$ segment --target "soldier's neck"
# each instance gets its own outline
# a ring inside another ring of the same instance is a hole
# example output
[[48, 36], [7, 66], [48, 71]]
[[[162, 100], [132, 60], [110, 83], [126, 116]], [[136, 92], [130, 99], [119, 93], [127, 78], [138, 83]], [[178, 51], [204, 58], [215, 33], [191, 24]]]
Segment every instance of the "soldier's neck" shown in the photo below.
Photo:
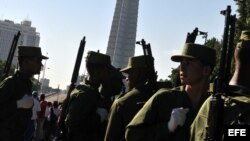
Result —
[[185, 90], [188, 94], [191, 101], [194, 109], [196, 109], [198, 105], [199, 105], [202, 98], [204, 94], [206, 94], [208, 90], [209, 84], [206, 80], [206, 83], [205, 81], [203, 82], [198, 83], [200, 84], [194, 85], [186, 85]]
[[241, 70], [242, 71], [236, 70], [235, 71], [229, 83], [229, 85], [240, 85], [245, 87], [249, 89], [250, 89], [250, 83], [249, 79], [250, 79], [249, 71], [245, 71]]
[[19, 70], [19, 71], [23, 76], [27, 78], [30, 78], [34, 75], [30, 73], [29, 72], [22, 69]]

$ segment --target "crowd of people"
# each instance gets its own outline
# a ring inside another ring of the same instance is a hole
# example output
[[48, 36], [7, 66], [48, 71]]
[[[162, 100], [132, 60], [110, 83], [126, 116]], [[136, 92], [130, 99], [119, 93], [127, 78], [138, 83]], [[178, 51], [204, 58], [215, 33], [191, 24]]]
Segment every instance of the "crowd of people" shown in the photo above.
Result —
[[24, 136], [24, 141], [51, 141], [56, 137], [57, 129], [57, 120], [59, 116], [61, 108], [58, 102], [59, 101], [54, 101], [53, 103], [45, 100], [45, 95], [43, 94], [40, 95], [40, 98], [38, 98], [38, 93], [37, 91], [33, 91], [32, 94], [33, 99], [32, 116], [27, 129], [26, 130]]
[[[171, 140], [172, 141], [195, 141], [208, 140], [206, 136], [209, 114], [213, 114], [209, 110], [213, 92], [210, 88], [210, 83], [209, 78], [216, 64], [216, 51], [208, 46], [192, 43], [185, 43], [181, 54], [172, 56], [170, 60], [180, 63], [179, 71], [181, 86], [174, 88], [164, 88], [158, 85], [156, 89], [152, 89], [148, 82], [152, 72], [149, 64], [153, 65], [154, 59], [152, 56], [138, 56], [130, 57], [127, 66], [121, 69], [118, 69], [111, 65], [111, 61], [110, 56], [97, 52], [89, 51], [86, 60], [86, 67], [88, 74], [88, 78], [82, 83], [74, 88], [61, 105], [57, 101], [51, 102], [46, 101], [45, 95], [33, 90], [33, 86], [31, 79], [33, 75], [39, 74], [42, 66], [42, 59], [49, 59], [43, 56], [39, 47], [21, 46], [18, 47], [18, 59], [20, 68], [15, 74], [4, 79], [0, 84], [0, 106], [1, 110], [0, 121], [0, 141], [50, 141], [54, 140], [73, 141], [163, 141]], [[223, 125], [250, 125], [250, 114], [249, 110], [250, 98], [250, 79], [248, 74], [250, 70], [250, 30], [243, 30], [234, 51], [234, 72], [226, 92], [222, 97], [224, 103], [223, 108], [222, 119]], [[126, 86], [128, 91], [124, 92], [124, 79], [128, 77]], [[224, 140], [224, 135], [222, 131], [219, 140]]]

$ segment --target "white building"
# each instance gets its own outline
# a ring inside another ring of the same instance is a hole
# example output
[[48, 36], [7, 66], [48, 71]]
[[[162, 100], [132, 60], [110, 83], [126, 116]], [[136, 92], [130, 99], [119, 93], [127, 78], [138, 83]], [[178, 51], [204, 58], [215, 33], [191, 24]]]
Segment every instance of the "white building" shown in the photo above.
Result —
[[[12, 22], [14, 21], [7, 20], [3, 20], [5, 21], [0, 20], [0, 59], [3, 60], [7, 60], [7, 59], [11, 46], [14, 36], [19, 30], [21, 33], [21, 35], [18, 42], [18, 45], [38, 46], [39, 46], [40, 38], [40, 36], [38, 32], [36, 32], [36, 28], [31, 26], [31, 21], [25, 20], [20, 23], [22, 24], [16, 23]], [[14, 57], [12, 63], [12, 64], [16, 65], [17, 61], [17, 59], [18, 58]], [[17, 54], [17, 49], [16, 48], [16, 52]], [[18, 54], [13, 55], [15, 56]]]
[[109, 39], [108, 45], [107, 49], [106, 54], [111, 56], [111, 60], [112, 64], [113, 65], [118, 68], [122, 68], [126, 66], [128, 62], [128, 58], [134, 56], [135, 48], [136, 36], [137, 26], [138, 8], [139, 4], [139, 0], [117, 0], [116, 6], [115, 10], [111, 29]]

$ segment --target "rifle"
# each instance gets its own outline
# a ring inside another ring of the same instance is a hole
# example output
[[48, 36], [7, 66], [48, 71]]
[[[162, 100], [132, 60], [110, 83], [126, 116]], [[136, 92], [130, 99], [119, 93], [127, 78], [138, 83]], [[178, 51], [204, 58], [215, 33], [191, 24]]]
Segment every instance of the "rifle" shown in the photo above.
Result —
[[186, 43], [195, 43], [195, 41], [199, 31], [197, 27], [192, 31], [194, 32], [190, 33], [188, 31], [186, 39]]
[[215, 80], [214, 84], [215, 84], [214, 92], [212, 95], [210, 102], [209, 112], [206, 130], [204, 138], [205, 141], [218, 141], [222, 139], [223, 127], [223, 109], [224, 101], [221, 97], [221, 96], [226, 94], [229, 81], [229, 76], [231, 67], [232, 49], [234, 44], [234, 40], [235, 26], [236, 17], [235, 15], [231, 16], [231, 7], [229, 6], [228, 5], [226, 10], [221, 11], [221, 14], [225, 16], [225, 23], [223, 37], [223, 46], [221, 50], [220, 62], [219, 67], [219, 73]]
[[184, 43], [195, 43], [196, 37], [199, 35], [203, 35], [203, 38], [205, 38], [205, 44], [206, 42], [208, 33], [207, 32], [199, 31], [197, 27], [192, 31], [194, 32], [190, 33], [189, 32], [187, 33], [186, 42]]
[[70, 98], [70, 95], [73, 90], [76, 86], [75, 84], [79, 75], [80, 65], [81, 65], [82, 57], [83, 55], [86, 42], [85, 40], [85, 36], [84, 36], [80, 43], [80, 44], [77, 55], [74, 68], [72, 75], [71, 82], [66, 98], [63, 102], [62, 109], [58, 122], [59, 128], [60, 133], [61, 131], [61, 138], [65, 141], [67, 140], [67, 130], [64, 121], [66, 117], [68, 107]]
[[83, 55], [86, 42], [85, 40], [85, 36], [84, 36], [80, 43], [80, 44], [76, 60], [72, 76], [71, 81], [71, 82], [67, 95], [67, 97], [71, 97], [70, 96], [71, 91], [75, 88], [75, 84], [79, 75], [80, 66], [81, 66], [82, 57]]
[[152, 55], [151, 47], [150, 43], [146, 44], [146, 42], [143, 38], [141, 41], [137, 41], [136, 44], [142, 45], [143, 50], [143, 54], [144, 54], [147, 67], [148, 69], [149, 67], [148, 81], [148, 85], [150, 89], [151, 89], [153, 93], [154, 92], [158, 90], [157, 81], [157, 72], [155, 71], [154, 64], [154, 59]]
[[1, 78], [1, 80], [3, 80], [7, 77], [8, 77], [12, 62], [15, 52], [17, 46], [18, 40], [21, 34], [19, 30], [18, 33], [14, 35], [14, 36], [11, 47], [9, 52], [8, 57], [6, 61], [6, 63], [4, 69], [3, 74]]

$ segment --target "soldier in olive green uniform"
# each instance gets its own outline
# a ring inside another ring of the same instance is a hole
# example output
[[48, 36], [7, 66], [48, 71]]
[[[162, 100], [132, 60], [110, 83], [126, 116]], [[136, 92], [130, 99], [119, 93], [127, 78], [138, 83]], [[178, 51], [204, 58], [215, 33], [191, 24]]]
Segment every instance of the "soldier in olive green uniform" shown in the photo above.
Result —
[[[120, 69], [111, 69], [110, 74], [111, 72], [110, 78], [106, 80], [108, 81], [102, 83], [100, 92], [101, 96], [98, 106], [98, 110], [96, 111], [107, 111], [107, 113], [109, 113], [111, 106], [116, 96], [120, 95], [123, 90], [124, 86], [123, 81], [125, 78], [121, 72], [120, 73]], [[101, 124], [99, 128], [100, 130], [100, 136], [99, 140], [102, 141], [104, 140], [106, 129], [108, 122], [108, 115], [107, 115], [104, 120]]]
[[33, 101], [32, 96], [32, 83], [31, 79], [34, 74], [39, 74], [42, 66], [42, 59], [48, 59], [47, 57], [43, 56], [41, 52], [41, 48], [37, 47], [23, 46], [18, 46], [18, 60], [20, 68], [13, 76], [9, 76], [0, 83], [0, 107], [1, 111], [0, 118], [0, 141], [20, 141], [24, 140], [24, 133], [31, 118], [32, 112]]
[[[250, 68], [250, 30], [246, 31], [242, 31], [239, 42], [238, 42], [234, 52], [235, 66], [235, 70], [233, 75], [229, 83], [229, 87], [228, 92], [225, 96], [222, 97], [224, 101], [224, 106], [223, 110], [224, 114], [219, 116], [223, 116], [223, 125], [230, 125], [237, 124], [235, 125], [244, 124], [250, 124], [250, 109], [249, 111], [250, 103], [250, 74], [249, 76]], [[200, 110], [191, 127], [191, 136], [190, 141], [200, 141], [204, 140], [204, 136], [206, 133], [205, 127], [207, 127], [208, 114], [209, 110], [210, 102], [210, 98], [208, 98], [202, 106]]]
[[149, 99], [152, 94], [152, 92], [151, 92], [147, 89], [146, 84], [148, 77], [148, 70], [147, 65], [145, 60], [145, 56], [135, 56], [137, 57], [133, 57], [129, 58], [128, 64], [126, 68], [122, 69], [121, 71], [128, 74], [128, 79], [129, 91], [114, 101], [114, 102], [111, 108], [107, 129], [105, 137], [105, 141], [115, 141], [124, 140], [125, 126], [131, 121], [134, 116], [148, 99]]
[[180, 79], [182, 84], [185, 85], [184, 91], [161, 89], [148, 100], [141, 110], [137, 113], [133, 119], [129, 124], [126, 129], [125, 137], [127, 141], [162, 141], [169, 140], [178, 141], [189, 140], [189, 128], [196, 114], [204, 100], [208, 97], [208, 92], [209, 76], [212, 71], [216, 59], [215, 54], [216, 54], [214, 49], [201, 45], [188, 43], [184, 45], [182, 55], [176, 55], [171, 57], [172, 60], [176, 62], [180, 62]]
[[68, 129], [68, 140], [73, 141], [78, 141], [82, 140], [87, 141], [95, 141], [100, 139], [100, 133], [99, 129], [101, 121], [104, 121], [107, 115], [107, 111], [102, 108], [98, 108], [100, 98], [100, 94], [98, 90], [99, 86], [105, 82], [107, 82], [110, 77], [110, 70], [112, 70], [115, 68], [111, 65], [110, 56], [90, 51], [86, 59], [86, 67], [89, 75], [89, 79], [86, 84], [82, 84], [76, 87], [71, 93], [65, 121], [65, 123]]

